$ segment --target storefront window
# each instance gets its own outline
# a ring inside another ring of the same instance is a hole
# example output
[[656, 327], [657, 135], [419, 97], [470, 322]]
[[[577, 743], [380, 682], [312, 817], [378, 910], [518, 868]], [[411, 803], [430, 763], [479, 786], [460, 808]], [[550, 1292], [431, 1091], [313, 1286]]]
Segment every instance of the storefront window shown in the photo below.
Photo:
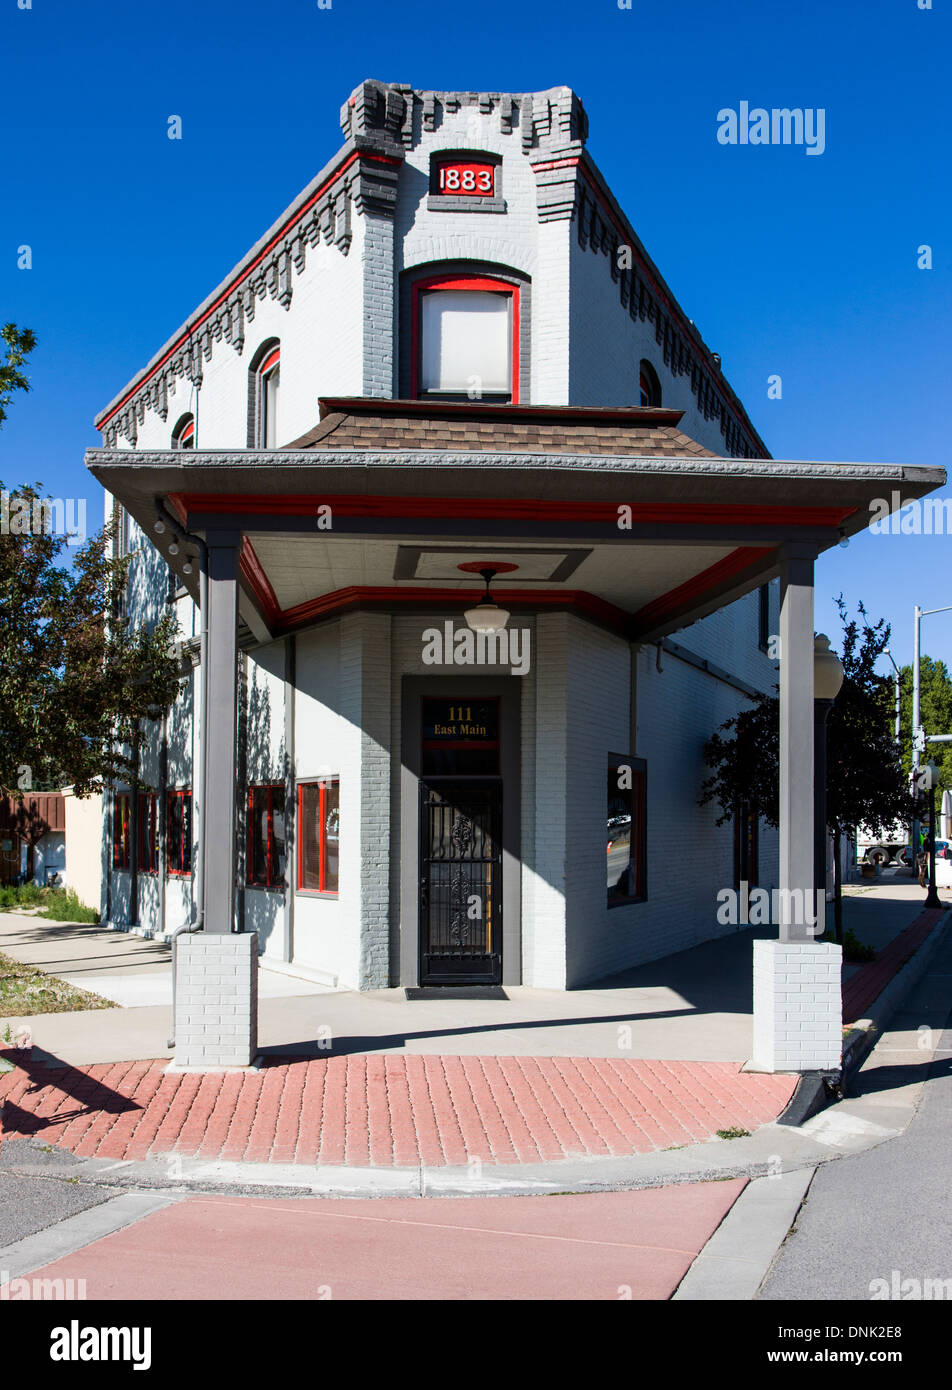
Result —
[[131, 825], [130, 794], [120, 793], [115, 795], [113, 817], [113, 869], [129, 869], [131, 862], [131, 852], [130, 833]]
[[607, 894], [609, 906], [640, 901], [646, 899], [646, 870], [645, 859], [646, 837], [646, 764], [643, 759], [612, 755], [609, 759], [607, 778]]
[[167, 855], [168, 871], [170, 875], [191, 873], [191, 848], [192, 842], [191, 819], [191, 789], [181, 789], [168, 792], [167, 809]]
[[139, 872], [155, 874], [158, 870], [157, 803], [155, 792], [140, 792], [139, 796], [137, 833], [138, 837], [137, 864]]
[[335, 894], [339, 891], [339, 780], [298, 784], [298, 888], [302, 891]]
[[285, 814], [285, 789], [283, 785], [250, 787], [248, 795], [248, 859], [247, 880], [249, 884], [267, 887], [278, 887], [284, 884], [286, 849]]

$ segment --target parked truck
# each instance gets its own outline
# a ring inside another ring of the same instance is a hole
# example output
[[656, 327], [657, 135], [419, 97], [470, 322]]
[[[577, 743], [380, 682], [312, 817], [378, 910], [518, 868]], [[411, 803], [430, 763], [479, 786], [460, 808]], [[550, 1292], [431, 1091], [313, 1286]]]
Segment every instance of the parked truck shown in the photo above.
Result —
[[858, 827], [856, 834], [857, 861], [881, 868], [893, 863], [911, 864], [911, 832], [909, 827], [897, 823], [887, 829], [887, 834], [877, 836], [865, 827]]

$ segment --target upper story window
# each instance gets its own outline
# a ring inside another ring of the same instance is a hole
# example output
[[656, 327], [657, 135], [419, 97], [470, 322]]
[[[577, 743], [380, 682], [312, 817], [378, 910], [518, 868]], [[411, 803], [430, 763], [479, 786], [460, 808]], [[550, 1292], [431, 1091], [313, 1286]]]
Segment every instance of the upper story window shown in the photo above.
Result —
[[277, 447], [277, 438], [280, 392], [280, 343], [271, 340], [260, 349], [254, 366], [253, 399], [254, 436], [252, 441], [253, 447], [268, 449]]
[[444, 399], [513, 402], [518, 401], [519, 286], [487, 276], [452, 275], [417, 281], [413, 287], [411, 362], [411, 394], [416, 397], [439, 397]]
[[172, 435], [172, 449], [193, 449], [195, 445], [195, 420], [193, 415], [189, 413], [182, 416], [176, 425]]
[[642, 359], [640, 363], [639, 398], [639, 404], [643, 407], [661, 407], [661, 389], [658, 377], [650, 362], [646, 359]]

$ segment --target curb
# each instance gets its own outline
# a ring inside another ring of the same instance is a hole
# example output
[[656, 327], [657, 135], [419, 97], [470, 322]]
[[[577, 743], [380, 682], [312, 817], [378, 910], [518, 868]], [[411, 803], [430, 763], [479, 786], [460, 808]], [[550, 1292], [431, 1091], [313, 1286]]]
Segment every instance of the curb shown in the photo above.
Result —
[[843, 1086], [853, 1079], [885, 1030], [890, 1019], [925, 973], [952, 921], [952, 917], [947, 910], [926, 939], [879, 994], [872, 1006], [869, 1017], [855, 1022], [844, 1039], [842, 1065]]

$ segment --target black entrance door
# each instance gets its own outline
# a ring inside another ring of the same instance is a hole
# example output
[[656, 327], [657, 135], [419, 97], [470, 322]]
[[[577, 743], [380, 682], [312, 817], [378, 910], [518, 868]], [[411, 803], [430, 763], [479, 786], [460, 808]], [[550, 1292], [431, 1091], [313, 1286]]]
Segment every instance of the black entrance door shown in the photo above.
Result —
[[501, 983], [502, 951], [502, 784], [500, 779], [455, 781], [441, 778], [421, 782], [420, 867], [420, 983], [433, 985], [496, 984]]

